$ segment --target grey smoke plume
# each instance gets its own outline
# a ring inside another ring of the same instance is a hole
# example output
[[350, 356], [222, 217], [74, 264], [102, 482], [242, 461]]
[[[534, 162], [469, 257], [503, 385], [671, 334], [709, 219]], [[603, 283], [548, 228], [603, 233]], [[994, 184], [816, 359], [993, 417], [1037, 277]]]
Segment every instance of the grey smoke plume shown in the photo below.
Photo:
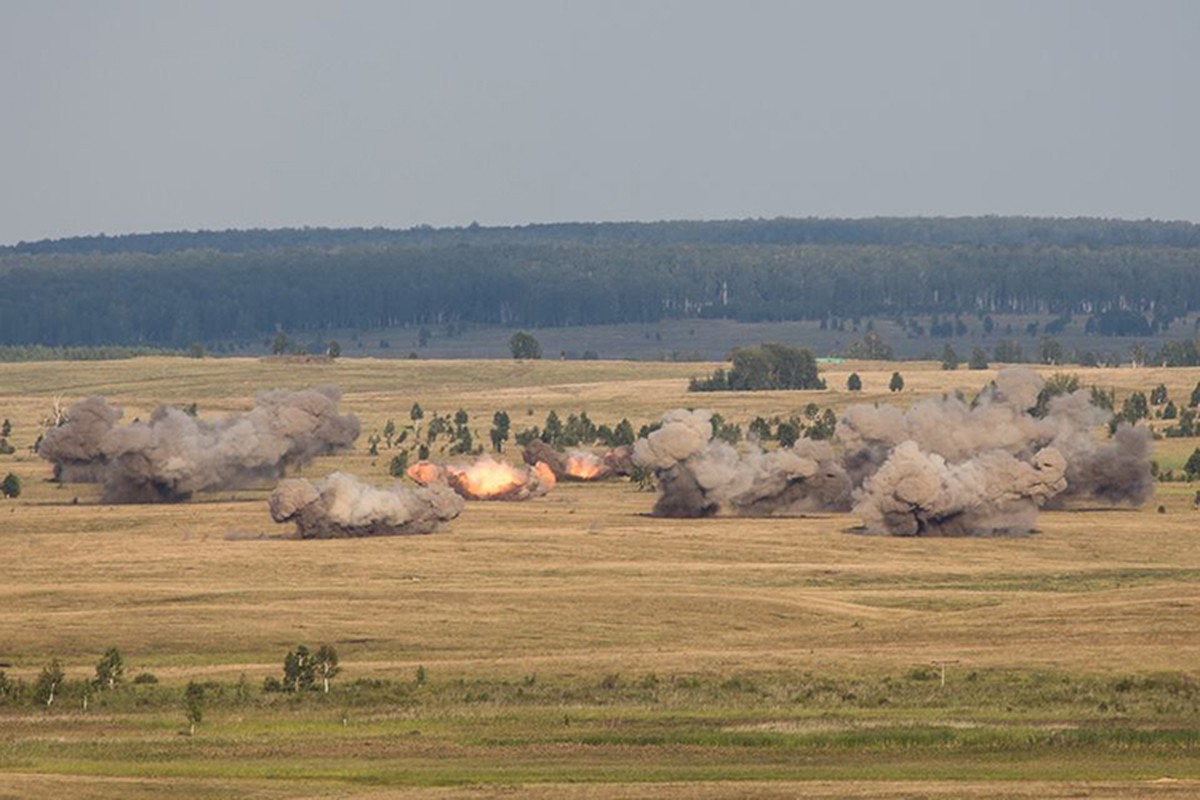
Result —
[[1044, 417], [1032, 413], [1045, 382], [1031, 369], [1004, 369], [973, 403], [956, 396], [922, 400], [905, 410], [891, 406], [855, 405], [844, 411], [833, 443], [802, 440], [790, 449], [764, 452], [752, 443], [736, 448], [711, 438], [710, 412], [676, 410], [664, 416], [661, 428], [635, 444], [634, 462], [654, 470], [663, 490], [653, 512], [661, 516], [702, 517], [722, 510], [751, 517], [853, 509], [869, 530], [904, 535], [1026, 532], [1032, 528], [1038, 509], [1057, 498], [1086, 497], [1103, 502], [1141, 504], [1153, 491], [1149, 457], [1150, 434], [1146, 429], [1121, 426], [1111, 441], [1097, 440], [1095, 430], [1107, 414], [1091, 405], [1089, 392], [1081, 391], [1051, 399]]
[[52, 463], [55, 480], [73, 483], [94, 483], [103, 481], [107, 460], [101, 445], [123, 414], [122, 410], [110, 404], [102, 396], [92, 396], [70, 405], [63, 424], [46, 432], [38, 448], [38, 454]]
[[[72, 465], [63, 472], [92, 470], [104, 482], [104, 501], [118, 503], [183, 501], [200, 491], [238, 488], [281, 477], [290, 469], [307, 463], [317, 456], [350, 447], [361, 431], [355, 415], [338, 413], [339, 390], [334, 386], [302, 391], [279, 390], [259, 393], [252, 411], [213, 421], [200, 420], [168, 406], [156, 409], [148, 421], [117, 427], [110, 424], [96, 444], [101, 407], [89, 399], [92, 415], [75, 428], [73, 410], [67, 424], [55, 430], [64, 432], [43, 455], [59, 464]], [[76, 452], [93, 454], [90, 461], [73, 464], [62, 457]]]
[[939, 455], [922, 451], [915, 441], [906, 441], [899, 445], [880, 469], [867, 479], [859, 493], [854, 512], [861, 517], [867, 529], [897, 535], [975, 535], [999, 533], [1024, 533], [1032, 529], [1039, 507], [1066, 488], [1066, 461], [1056, 449], [1046, 448], [1037, 452], [1030, 464], [1000, 450], [991, 450], [965, 462], [951, 463]]
[[675, 410], [663, 416], [660, 428], [634, 444], [633, 462], [654, 471], [663, 492], [651, 513], [660, 516], [689, 518], [715, 515], [723, 507], [736, 514], [750, 516], [794, 515], [818, 510], [848, 509], [851, 484], [831, 445], [802, 439], [792, 448], [765, 453], [753, 442], [738, 448], [712, 437], [711, 412]]
[[397, 481], [385, 489], [371, 486], [351, 475], [336, 472], [315, 483], [305, 479], [288, 479], [281, 482], [268, 500], [271, 516], [277, 523], [294, 522], [300, 538], [336, 538], [433, 533], [442, 523], [458, 517], [465, 505], [464, 500], [443, 483], [417, 488], [406, 487]]

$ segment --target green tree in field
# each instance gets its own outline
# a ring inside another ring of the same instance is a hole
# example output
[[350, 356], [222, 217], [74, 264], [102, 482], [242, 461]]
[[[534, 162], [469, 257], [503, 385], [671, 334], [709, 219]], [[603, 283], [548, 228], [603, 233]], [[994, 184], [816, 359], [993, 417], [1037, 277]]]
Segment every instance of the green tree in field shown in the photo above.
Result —
[[852, 392], [857, 392], [862, 390], [862, 382], [860, 377], [856, 371], [850, 374], [847, 380], [847, 389]]
[[297, 692], [312, 689], [315, 683], [315, 661], [307, 646], [300, 644], [294, 651], [290, 651], [285, 657], [283, 667], [284, 676], [282, 684], [284, 690], [290, 692]]
[[950, 371], [957, 369], [960, 362], [959, 356], [950, 344], [946, 343], [943, 348], [941, 359], [941, 369]]
[[403, 450], [393, 457], [389, 463], [389, 474], [393, 477], [399, 478], [404, 476], [408, 467], [409, 451]]
[[892, 373], [888, 388], [892, 392], [899, 392], [903, 390], [904, 386], [904, 380], [898, 371]]
[[125, 669], [122, 655], [116, 647], [108, 649], [96, 665], [94, 684], [101, 689], [113, 689], [123, 680]]
[[326, 347], [326, 355], [331, 359], [338, 359], [342, 354], [342, 348], [339, 342], [335, 340], [331, 340]]
[[289, 351], [291, 344], [286, 334], [281, 331], [279, 331], [272, 340], [270, 347], [272, 355], [281, 355]]
[[1149, 401], [1152, 406], [1157, 406], [1165, 404], [1168, 399], [1168, 391], [1165, 385], [1161, 383], [1151, 390], [1149, 397]]
[[1200, 406], [1200, 382], [1199, 381], [1192, 392], [1188, 403], [1189, 407], [1195, 407]]
[[509, 342], [510, 350], [514, 359], [523, 360], [534, 360], [542, 358], [542, 348], [537, 339], [527, 332], [521, 331], [513, 334]]
[[541, 437], [542, 440], [548, 444], [557, 445], [562, 439], [564, 432], [563, 424], [556, 411], [552, 410], [547, 415]]
[[1178, 410], [1173, 401], [1168, 400], [1162, 411], [1162, 419], [1167, 420], [1175, 420], [1178, 416]]
[[971, 370], [985, 370], [989, 367], [986, 352], [980, 347], [975, 347], [972, 351], [971, 355], [968, 361], [968, 368]]
[[1123, 402], [1120, 418], [1129, 423], [1134, 424], [1139, 420], [1144, 419], [1149, 417], [1149, 405], [1145, 394], [1141, 392], [1134, 392]]
[[410, 410], [410, 418], [413, 423], [420, 422], [424, 417], [424, 411], [418, 402], [414, 402]]
[[41, 672], [34, 687], [33, 694], [34, 702], [49, 707], [53, 705], [58, 692], [62, 685], [65, 677], [58, 659], [53, 659]]
[[1200, 473], [1200, 448], [1196, 448], [1187, 460], [1184, 466], [1184, 470], [1189, 480], [1194, 480]]
[[613, 441], [618, 446], [627, 445], [631, 445], [635, 442], [636, 438], [632, 425], [627, 418], [623, 418], [614, 429]]
[[183, 702], [186, 719], [189, 725], [189, 735], [194, 736], [196, 727], [203, 719], [204, 713], [204, 685], [190, 680], [185, 690]]
[[322, 644], [318, 649], [314, 657], [314, 663], [315, 675], [320, 679], [323, 689], [323, 693], [328, 694], [331, 680], [341, 671], [337, 654], [334, 648], [327, 644]]
[[8, 438], [12, 432], [12, 426], [9, 419], [5, 418], [0, 426], [0, 438]]
[[16, 498], [20, 496], [22, 488], [20, 479], [15, 473], [8, 473], [0, 484], [0, 494], [2, 494], [7, 498]]
[[506, 411], [496, 411], [493, 416], [493, 422], [492, 427], [489, 433], [493, 449], [497, 453], [501, 452], [504, 444], [510, 437], [510, 431], [511, 421], [509, 416]]
[[396, 435], [396, 426], [394, 420], [389, 418], [386, 422], [382, 430], [382, 434], [387, 447], [390, 449], [393, 445], [393, 441]]

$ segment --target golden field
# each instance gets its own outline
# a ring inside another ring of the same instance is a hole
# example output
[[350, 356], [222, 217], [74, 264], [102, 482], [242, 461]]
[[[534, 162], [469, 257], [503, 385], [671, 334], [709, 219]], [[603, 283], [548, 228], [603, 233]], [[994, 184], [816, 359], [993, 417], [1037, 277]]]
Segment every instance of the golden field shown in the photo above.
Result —
[[[1183, 797], [1200, 793], [1194, 740], [1125, 765], [1105, 749], [1029, 758], [1027, 772], [1006, 770], [970, 749], [960, 760], [917, 748], [911, 759], [882, 743], [891, 771], [871, 772], [875, 744], [841, 743], [828, 761], [795, 751], [822, 718], [839, 731], [882, 725], [929, 727], [966, 719], [972, 725], [1075, 726], [1105, 723], [1105, 711], [1011, 709], [945, 700], [972, 673], [999, 682], [1036, 674], [1103, 683], [1117, 676], [1200, 676], [1200, 519], [1189, 483], [1160, 484], [1155, 500], [1142, 509], [1077, 508], [1041, 514], [1037, 534], [1019, 538], [908, 539], [853, 535], [856, 518], [662, 520], [646, 516], [655, 497], [626, 482], [563, 485], [530, 503], [476, 503], [434, 536], [297, 542], [266, 513], [267, 488], [210, 495], [172, 506], [101, 506], [96, 486], [56, 486], [30, 447], [53, 404], [101, 393], [126, 409], [126, 421], [162, 403], [197, 403], [202, 416], [249, 408], [255, 390], [335, 384], [344, 390], [342, 408], [360, 415], [364, 431], [356, 453], [320, 459], [303, 472], [314, 477], [338, 468], [383, 483], [392, 451], [367, 456], [365, 438], [390, 418], [403, 425], [414, 400], [428, 412], [468, 411], [478, 442], [486, 442], [493, 410], [508, 410], [514, 431], [580, 410], [608, 425], [628, 416], [635, 428], [680, 405], [711, 408], [733, 421], [795, 413], [810, 402], [839, 409], [852, 402], [900, 402], [957, 389], [974, 394], [995, 371], [943, 371], [928, 363], [860, 363], [824, 367], [829, 391], [689, 394], [686, 380], [718, 365], [615, 362], [448, 362], [349, 360], [309, 363], [275, 360], [146, 358], [123, 362], [0, 364], [0, 416], [12, 420], [17, 455], [0, 457], [0, 473], [16, 472], [25, 484], [21, 498], [0, 503], [0, 659], [9, 675], [32, 681], [51, 658], [60, 658], [70, 677], [86, 678], [105, 649], [119, 646], [131, 672], [151, 671], [168, 687], [195, 680], [262, 682], [298, 642], [336, 644], [344, 670], [340, 683], [364, 677], [408, 682], [420, 666], [440, 688], [488, 682], [534, 686], [665, 685], [681, 677], [784, 685], [798, 675], [885, 682], [948, 659], [947, 686], [928, 682], [929, 708], [908, 697], [902, 710], [840, 712], [770, 701], [653, 692], [653, 701], [622, 695], [611, 710], [592, 700], [539, 698], [533, 711], [520, 702], [453, 700], [353, 715], [340, 707], [215, 709], [193, 742], [178, 736], [182, 711], [0, 709], [0, 797], [243, 796], [475, 797], [505, 790], [519, 797], [1070, 796], [1086, 781], [1095, 796]], [[740, 740], [541, 737], [546, 726], [576, 714], [602, 733], [611, 718], [669, 727], [659, 708], [732, 731], [770, 731], [766, 757]], [[1165, 382], [1175, 403], [1187, 402], [1200, 369], [1075, 369], [1085, 385], [1116, 388], [1118, 398]], [[1197, 733], [1194, 715], [1147, 711], [1124, 722]], [[1198, 440], [1161, 440], [1154, 457], [1178, 471]], [[143, 759], [141, 748], [197, 746], [209, 736], [205, 758], [173, 753]], [[413, 719], [424, 720], [422, 746], [392, 741]], [[273, 773], [268, 755], [240, 751], [249, 740], [292, 766]], [[106, 756], [88, 749], [96, 738], [125, 743]], [[885, 389], [893, 369], [905, 376], [902, 394]], [[850, 371], [862, 376], [865, 392], [844, 390]], [[478, 729], [507, 732], [477, 741]]]

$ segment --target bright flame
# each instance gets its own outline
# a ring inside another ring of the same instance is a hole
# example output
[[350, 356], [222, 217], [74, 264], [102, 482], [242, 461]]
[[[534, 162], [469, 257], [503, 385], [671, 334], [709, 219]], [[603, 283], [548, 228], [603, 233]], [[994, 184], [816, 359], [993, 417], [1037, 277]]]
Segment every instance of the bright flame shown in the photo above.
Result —
[[539, 460], [532, 468], [537, 475], [542, 487], [543, 491], [549, 491], [555, 487], [557, 481], [557, 477], [549, 465]]
[[569, 453], [565, 460], [564, 469], [567, 476], [582, 481], [594, 480], [607, 475], [609, 471], [601, 458], [593, 453], [581, 451]]
[[425, 486], [445, 479], [445, 470], [440, 466], [428, 461], [419, 461], [406, 469], [406, 475], [412, 480], [420, 485]]
[[503, 496], [519, 491], [529, 479], [529, 474], [506, 463], [485, 457], [465, 469], [448, 466], [446, 470], [453, 486], [468, 498], [485, 499]]

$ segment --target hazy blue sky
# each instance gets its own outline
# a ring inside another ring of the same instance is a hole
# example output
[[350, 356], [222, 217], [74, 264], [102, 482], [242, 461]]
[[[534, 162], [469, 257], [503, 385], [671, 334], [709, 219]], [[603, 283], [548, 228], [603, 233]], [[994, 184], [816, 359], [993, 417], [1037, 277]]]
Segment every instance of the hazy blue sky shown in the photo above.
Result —
[[540, 221], [824, 216], [1021, 214], [1200, 220], [1200, 2], [609, 2], [237, 2], [0, 0], [0, 243], [68, 235], [176, 229], [318, 225], [510, 224]]

